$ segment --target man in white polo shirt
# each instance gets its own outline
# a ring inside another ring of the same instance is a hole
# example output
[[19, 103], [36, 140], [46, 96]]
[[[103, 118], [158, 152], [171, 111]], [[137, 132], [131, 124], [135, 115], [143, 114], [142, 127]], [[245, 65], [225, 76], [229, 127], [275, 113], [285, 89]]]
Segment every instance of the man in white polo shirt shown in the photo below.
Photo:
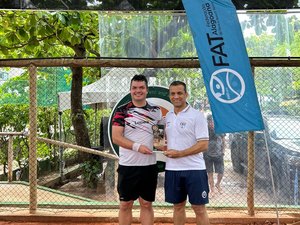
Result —
[[167, 156], [165, 176], [165, 194], [166, 202], [174, 204], [174, 208], [173, 217], [175, 225], [184, 225], [186, 217], [185, 212], [185, 208], [187, 197], [196, 215], [196, 219], [197, 225], [202, 224], [209, 224], [209, 221], [205, 206], [208, 202], [208, 197], [209, 189], [205, 163], [203, 156], [203, 152], [207, 150], [209, 137], [207, 122], [203, 114], [199, 111], [193, 108], [186, 102], [188, 95], [185, 82], [175, 81], [169, 85], [169, 94], [171, 102], [174, 106], [174, 110], [169, 112], [166, 116], [166, 126], [167, 150], [163, 153]]

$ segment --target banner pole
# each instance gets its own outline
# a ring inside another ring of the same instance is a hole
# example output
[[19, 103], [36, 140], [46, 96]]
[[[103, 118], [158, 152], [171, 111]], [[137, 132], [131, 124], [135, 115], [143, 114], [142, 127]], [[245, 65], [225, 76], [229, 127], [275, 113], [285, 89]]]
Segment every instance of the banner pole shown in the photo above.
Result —
[[250, 216], [254, 216], [254, 189], [255, 181], [254, 177], [255, 161], [254, 142], [254, 131], [249, 131], [248, 134], [248, 164], [247, 169], [248, 167], [247, 178], [247, 203], [248, 213]]

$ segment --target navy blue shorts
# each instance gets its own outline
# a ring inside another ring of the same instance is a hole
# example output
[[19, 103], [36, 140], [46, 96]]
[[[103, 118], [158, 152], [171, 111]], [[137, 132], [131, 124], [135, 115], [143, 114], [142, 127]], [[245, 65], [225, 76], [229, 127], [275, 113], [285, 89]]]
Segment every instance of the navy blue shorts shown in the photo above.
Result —
[[155, 200], [155, 196], [157, 183], [158, 171], [157, 165], [143, 166], [125, 166], [119, 165], [118, 170], [118, 183], [117, 188], [119, 195], [119, 201], [126, 201], [135, 200], [139, 197], [147, 201], [152, 202]]
[[166, 202], [176, 204], [180, 203], [188, 199], [189, 199], [190, 204], [195, 205], [203, 205], [209, 203], [208, 196], [209, 190], [207, 174], [206, 170], [194, 170], [190, 171], [165, 171], [165, 198]]

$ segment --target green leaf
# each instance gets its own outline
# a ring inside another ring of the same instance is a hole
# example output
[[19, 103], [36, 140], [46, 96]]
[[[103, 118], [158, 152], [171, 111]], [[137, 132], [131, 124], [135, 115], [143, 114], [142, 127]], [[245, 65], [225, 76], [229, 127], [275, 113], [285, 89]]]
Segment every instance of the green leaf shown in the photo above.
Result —
[[67, 25], [67, 19], [62, 13], [58, 13], [57, 15], [58, 19], [63, 25]]
[[91, 40], [90, 39], [86, 39], [84, 43], [84, 46], [87, 50], [92, 49], [93, 49], [93, 44]]
[[18, 31], [17, 29], [16, 36], [17, 36], [19, 40], [27, 41], [29, 38], [29, 36], [26, 31], [22, 28], [21, 27]]

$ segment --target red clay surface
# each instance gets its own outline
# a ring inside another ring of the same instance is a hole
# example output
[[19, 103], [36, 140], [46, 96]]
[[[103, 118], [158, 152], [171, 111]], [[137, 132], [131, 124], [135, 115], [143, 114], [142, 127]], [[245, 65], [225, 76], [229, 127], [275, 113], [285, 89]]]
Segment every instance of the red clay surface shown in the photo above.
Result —
[[[38, 222], [0, 222], [0, 225], [118, 225], [118, 223], [100, 223], [102, 222], [96, 223], [56, 223]], [[242, 225], [277, 225], [277, 223], [273, 223], [265, 221], [267, 222], [263, 223], [248, 223], [250, 224], [243, 223]], [[154, 225], [173, 225], [173, 223], [154, 223]], [[227, 224], [212, 224], [215, 225], [239, 225], [241, 224], [231, 224], [225, 223]], [[197, 225], [194, 223], [184, 223], [187, 225]], [[131, 224], [134, 225], [140, 225], [142, 224], [136, 223]], [[282, 223], [279, 224], [282, 225], [288, 225], [288, 224]], [[292, 224], [290, 224], [290, 225], [294, 225]], [[295, 223], [298, 224], [300, 223]]]
[[[95, 222], [91, 223], [87, 222], [78, 222], [80, 223], [72, 222], [25, 222], [5, 221], [0, 221], [0, 225], [118, 225], [118, 223], [110, 222], [104, 223], [106, 222]], [[210, 223], [213, 225], [278, 225], [277, 222], [263, 221], [265, 222], [260, 221], [258, 222], [252, 222], [248, 223], [247, 221], [245, 221], [238, 223], [234, 222], [230, 223], [231, 222], [219, 223]], [[285, 223], [280, 222], [279, 224], [282, 225], [299, 225], [300, 223], [298, 220], [297, 222]], [[156, 222], [158, 223], [154, 223], [154, 225], [173, 225], [173, 223], [164, 223]], [[187, 225], [196, 225], [196, 223], [184, 223]], [[133, 223], [130, 225], [142, 225], [139, 223]]]
[[[38, 222], [0, 222], [0, 225], [118, 225], [118, 223], [100, 223], [102, 222], [96, 223], [63, 223], [56, 223]], [[154, 225], [174, 225], [171, 223], [154, 223]], [[139, 225], [141, 224], [135, 223], [131, 225]], [[194, 224], [187, 224], [190, 225], [196, 225]]]
[[[14, 221], [8, 222], [1, 222], [0, 220], [0, 225], [118, 225], [118, 223], [101, 223], [103, 222], [95, 223], [70, 223], [66, 222], [64, 223], [38, 222], [12, 222]], [[264, 223], [252, 223], [246, 224], [248, 223], [236, 224], [225, 223], [223, 224], [211, 224], [214, 225], [277, 225], [277, 223], [266, 222]], [[154, 223], [154, 225], [175, 225], [172, 223]], [[194, 223], [184, 223], [187, 225], [197, 225]], [[295, 225], [293, 224], [292, 224], [280, 223], [280, 225]], [[142, 225], [139, 223], [133, 223], [130, 225]], [[298, 225], [300, 223], [294, 223]]]

